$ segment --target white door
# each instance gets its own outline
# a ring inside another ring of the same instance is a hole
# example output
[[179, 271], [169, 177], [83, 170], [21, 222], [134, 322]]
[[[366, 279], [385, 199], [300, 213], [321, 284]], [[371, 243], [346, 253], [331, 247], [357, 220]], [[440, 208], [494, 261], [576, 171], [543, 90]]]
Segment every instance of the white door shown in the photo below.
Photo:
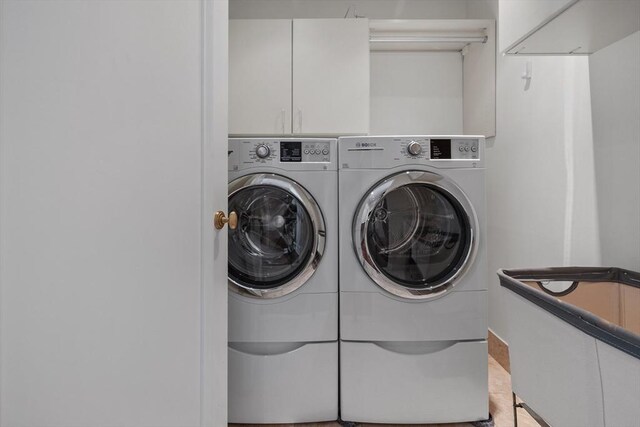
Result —
[[37, 426], [226, 426], [226, 324], [227, 320], [226, 231], [215, 232], [211, 219], [214, 211], [227, 209], [227, 1], [6, 1], [0, 2], [0, 425], [4, 427]]
[[279, 19], [248, 19], [246, 20], [230, 20], [229, 25], [229, 133], [237, 135], [282, 135], [291, 133], [292, 20]]

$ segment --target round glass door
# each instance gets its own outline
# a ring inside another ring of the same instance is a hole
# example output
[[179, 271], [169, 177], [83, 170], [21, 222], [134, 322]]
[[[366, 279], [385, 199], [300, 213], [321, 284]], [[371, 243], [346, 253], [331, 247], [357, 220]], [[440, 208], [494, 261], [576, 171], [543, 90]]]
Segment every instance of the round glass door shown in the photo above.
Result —
[[257, 174], [240, 178], [230, 184], [229, 209], [238, 213], [238, 225], [236, 230], [229, 230], [228, 251], [228, 271], [230, 287], [233, 291], [247, 295], [266, 298], [281, 296], [296, 290], [313, 274], [324, 249], [324, 224], [319, 208], [309, 193], [298, 184], [286, 178], [271, 174]]
[[386, 179], [371, 190], [361, 204], [354, 226], [354, 242], [357, 242], [356, 252], [365, 270], [376, 283], [395, 295], [411, 298], [431, 298], [449, 290], [464, 271], [474, 251], [475, 216], [469, 202], [460, 189], [440, 175], [426, 172], [406, 172]]

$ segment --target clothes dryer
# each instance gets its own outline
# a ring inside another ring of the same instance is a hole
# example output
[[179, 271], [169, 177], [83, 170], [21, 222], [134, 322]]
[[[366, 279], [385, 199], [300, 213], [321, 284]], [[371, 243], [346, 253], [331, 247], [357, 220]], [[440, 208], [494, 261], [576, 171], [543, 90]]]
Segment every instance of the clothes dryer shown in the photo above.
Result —
[[484, 138], [479, 136], [379, 136], [339, 138], [340, 241], [341, 418], [349, 421], [383, 423], [440, 423], [484, 420], [488, 418], [487, 291], [484, 161]]
[[338, 418], [338, 315], [337, 148], [335, 139], [235, 139], [229, 139], [229, 211], [237, 212], [238, 220], [237, 228], [228, 232], [229, 244], [229, 421], [235, 423], [294, 423], [333, 420]]

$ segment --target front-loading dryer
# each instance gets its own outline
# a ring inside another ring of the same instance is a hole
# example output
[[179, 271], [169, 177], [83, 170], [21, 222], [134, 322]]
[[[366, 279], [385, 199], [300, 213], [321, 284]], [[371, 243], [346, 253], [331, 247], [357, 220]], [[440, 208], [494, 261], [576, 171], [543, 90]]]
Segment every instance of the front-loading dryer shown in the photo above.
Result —
[[484, 420], [488, 418], [487, 341], [488, 326], [484, 162], [484, 138], [479, 136], [381, 136], [377, 137], [345, 137], [339, 139], [340, 250], [341, 418], [348, 421], [386, 423], [440, 423]]
[[337, 148], [335, 139], [277, 139], [271, 138], [249, 139], [234, 138], [229, 140], [229, 211], [237, 214], [238, 222], [235, 230], [229, 230], [228, 256], [229, 300], [229, 423], [295, 423], [334, 420], [338, 418], [338, 309]]

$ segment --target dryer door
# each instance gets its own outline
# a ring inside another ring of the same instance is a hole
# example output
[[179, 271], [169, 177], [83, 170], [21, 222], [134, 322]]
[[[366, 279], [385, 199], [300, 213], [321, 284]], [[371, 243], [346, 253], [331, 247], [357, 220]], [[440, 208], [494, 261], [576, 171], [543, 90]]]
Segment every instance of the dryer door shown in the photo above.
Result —
[[452, 289], [472, 263], [476, 250], [478, 225], [473, 207], [461, 189], [451, 181], [438, 174], [421, 171], [408, 171], [391, 176], [375, 185], [361, 202], [354, 218], [353, 237], [355, 252], [367, 274], [381, 287], [392, 294], [406, 298], [417, 299], [435, 298]]
[[239, 294], [262, 298], [275, 298], [291, 293], [304, 284], [315, 271], [323, 254], [325, 243], [325, 223], [319, 206], [310, 194], [299, 184], [285, 177], [273, 174], [255, 174], [238, 178], [229, 184], [229, 211], [235, 211], [238, 215], [238, 227], [234, 230], [229, 230], [228, 273], [230, 289]]

